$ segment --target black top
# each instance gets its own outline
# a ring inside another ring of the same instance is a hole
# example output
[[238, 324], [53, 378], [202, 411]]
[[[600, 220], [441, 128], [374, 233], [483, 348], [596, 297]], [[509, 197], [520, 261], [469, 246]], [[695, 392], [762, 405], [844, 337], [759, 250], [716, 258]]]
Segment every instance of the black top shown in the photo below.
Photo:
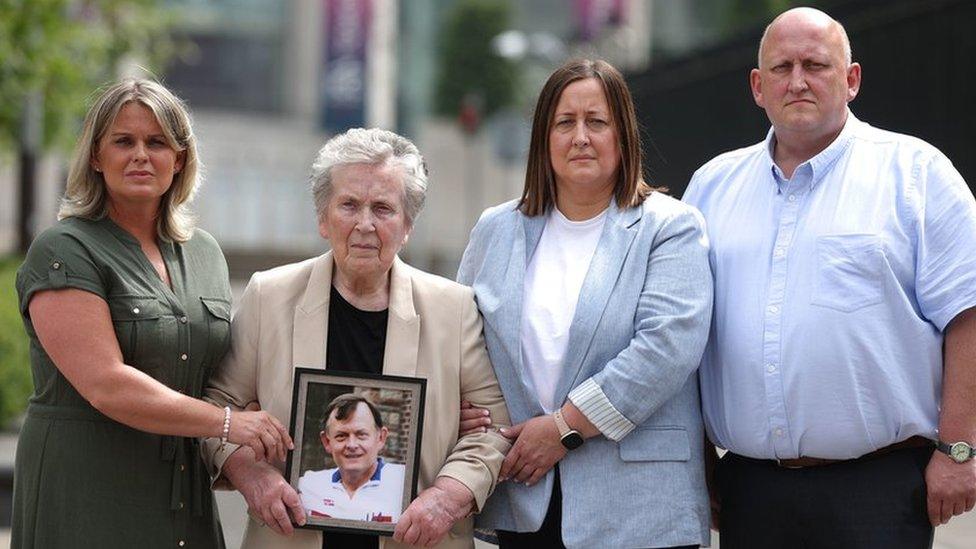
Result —
[[[343, 298], [333, 285], [331, 292], [328, 323], [328, 342], [326, 352], [326, 371], [343, 371], [380, 374], [382, 369], [387, 328], [388, 310], [376, 311], [363, 311], [356, 308]], [[376, 549], [378, 545], [378, 536], [332, 532], [326, 532], [323, 536], [323, 548], [362, 549]]]
[[343, 371], [378, 374], [382, 373], [388, 316], [388, 309], [380, 311], [363, 311], [356, 308], [343, 298], [334, 286], [331, 289], [328, 325], [328, 342], [326, 352], [326, 370], [331, 371]]

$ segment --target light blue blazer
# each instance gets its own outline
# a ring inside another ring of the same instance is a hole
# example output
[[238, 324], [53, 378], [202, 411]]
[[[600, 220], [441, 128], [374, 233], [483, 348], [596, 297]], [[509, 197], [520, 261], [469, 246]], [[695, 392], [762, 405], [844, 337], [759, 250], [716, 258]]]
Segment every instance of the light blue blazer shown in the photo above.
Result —
[[[557, 402], [564, 401], [571, 390], [588, 379], [593, 379], [616, 410], [637, 427], [617, 442], [598, 435], [570, 453], [559, 463], [562, 492], [562, 535], [566, 547], [658, 547], [709, 543], [709, 509], [703, 469], [703, 432], [696, 371], [708, 336], [713, 294], [704, 221], [696, 209], [655, 191], [640, 207], [622, 209], [612, 206], [584, 281], [570, 332], [567, 360], [557, 387]], [[458, 281], [473, 287], [483, 318], [487, 347], [514, 425], [544, 413], [521, 360], [520, 331], [524, 273], [546, 224], [546, 216], [528, 217], [516, 210], [516, 200], [486, 210], [473, 230], [459, 268]], [[479, 527], [526, 532], [540, 529], [551, 496], [554, 476], [552, 471], [533, 487], [507, 482], [500, 484], [478, 517]]]

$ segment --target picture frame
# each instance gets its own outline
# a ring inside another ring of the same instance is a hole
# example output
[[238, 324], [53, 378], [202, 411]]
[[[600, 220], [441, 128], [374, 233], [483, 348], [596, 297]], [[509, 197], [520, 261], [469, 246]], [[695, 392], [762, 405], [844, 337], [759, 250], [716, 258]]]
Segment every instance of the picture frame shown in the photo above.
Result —
[[426, 388], [426, 379], [351, 372], [334, 372], [313, 368], [295, 368], [295, 374], [290, 424], [290, 432], [296, 448], [289, 452], [285, 470], [286, 478], [299, 495], [306, 510], [306, 524], [298, 527], [330, 531], [391, 536], [402, 513], [416, 496], [416, 490]]

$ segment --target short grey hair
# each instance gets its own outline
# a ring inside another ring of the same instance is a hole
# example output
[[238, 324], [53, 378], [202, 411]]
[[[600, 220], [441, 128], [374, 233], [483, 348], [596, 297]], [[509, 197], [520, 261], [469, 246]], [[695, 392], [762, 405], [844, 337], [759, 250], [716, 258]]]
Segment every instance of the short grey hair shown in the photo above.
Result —
[[757, 67], [762, 69], [762, 53], [769, 34], [772, 27], [785, 15], [796, 10], [815, 12], [831, 20], [832, 24], [840, 33], [846, 64], [851, 65], [853, 61], [851, 44], [845, 28], [841, 23], [824, 12], [813, 8], [795, 8], [782, 13], [766, 26], [760, 41], [757, 57]]
[[162, 130], [169, 148], [184, 154], [182, 169], [174, 175], [170, 187], [162, 197], [157, 222], [157, 234], [164, 241], [185, 242], [191, 238], [194, 226], [188, 206], [197, 192], [202, 166], [199, 160], [189, 112], [185, 104], [169, 90], [158, 82], [146, 79], [124, 79], [103, 89], [89, 109], [69, 167], [68, 180], [57, 218], [78, 217], [88, 219], [100, 219], [107, 215], [108, 195], [103, 175], [95, 171], [91, 164], [98, 152], [98, 144], [115, 120], [122, 107], [129, 103], [137, 103], [146, 107], [153, 113]]
[[426, 199], [427, 181], [427, 166], [417, 147], [408, 139], [390, 131], [374, 128], [367, 129], [354, 128], [330, 139], [319, 151], [311, 169], [310, 181], [316, 213], [322, 219], [333, 191], [333, 172], [336, 167], [353, 164], [368, 164], [375, 165], [392, 162], [402, 168], [404, 192], [404, 208], [408, 223], [412, 224], [423, 208]]

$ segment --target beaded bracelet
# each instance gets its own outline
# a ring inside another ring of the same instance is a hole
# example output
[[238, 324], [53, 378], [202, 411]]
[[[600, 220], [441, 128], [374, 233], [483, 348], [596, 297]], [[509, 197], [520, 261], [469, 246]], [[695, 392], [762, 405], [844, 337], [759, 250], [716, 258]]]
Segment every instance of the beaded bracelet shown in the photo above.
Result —
[[229, 406], [224, 406], [224, 417], [222, 435], [221, 433], [219, 450], [223, 450], [227, 442], [229, 434], [231, 410]]

